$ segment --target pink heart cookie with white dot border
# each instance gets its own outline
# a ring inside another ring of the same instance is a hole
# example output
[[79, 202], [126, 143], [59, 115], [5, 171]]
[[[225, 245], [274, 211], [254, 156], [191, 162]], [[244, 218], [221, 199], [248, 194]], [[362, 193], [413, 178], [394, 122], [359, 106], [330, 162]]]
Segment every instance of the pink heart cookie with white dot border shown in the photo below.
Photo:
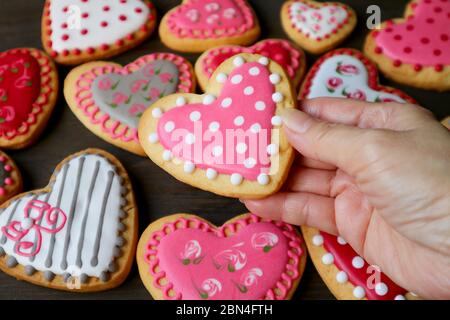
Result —
[[344, 4], [336, 2], [318, 2], [310, 0], [292, 0], [284, 3], [281, 12], [281, 19], [283, 27], [285, 31], [291, 39], [308, 52], [315, 54], [320, 54], [335, 48], [349, 36], [355, 27], [357, 22], [356, 14], [353, 9]]
[[229, 59], [220, 65], [211, 78], [205, 94], [201, 95], [185, 94], [176, 94], [165, 97], [158, 101], [144, 113], [139, 124], [139, 138], [143, 148], [152, 161], [179, 180], [196, 187], [229, 197], [260, 198], [278, 191], [285, 180], [293, 159], [293, 149], [288, 143], [280, 127], [282, 123], [281, 114], [283, 109], [296, 107], [292, 86], [282, 67], [265, 57], [251, 54], [240, 54]]
[[137, 260], [141, 279], [154, 299], [201, 300], [285, 300], [291, 298], [298, 285], [306, 263], [306, 252], [303, 240], [295, 227], [285, 223], [265, 220], [250, 214], [238, 216], [227, 222], [220, 227], [216, 227], [197, 216], [185, 214], [175, 214], [161, 219], [151, 224], [144, 232], [139, 241], [137, 252]]
[[258, 19], [246, 0], [184, 0], [182, 4], [169, 11], [163, 18], [160, 24], [159, 31], [162, 42], [167, 46], [172, 49], [183, 52], [201, 52], [220, 45], [249, 45], [255, 41], [260, 36], [260, 28]]
[[136, 46], [145, 40], [154, 30], [156, 23], [156, 10], [150, 0], [115, 0], [109, 1], [87, 0], [46, 0], [44, 7], [42, 19], [42, 41], [44, 48], [55, 61], [62, 64], [74, 65], [89, 61], [111, 57], [126, 51]]
[[378, 30], [374, 30], [367, 36], [364, 49], [365, 54], [374, 61], [385, 75], [397, 82], [419, 88], [440, 91], [450, 90], [450, 1], [432, 0], [414, 0], [409, 3], [405, 11], [404, 18], [398, 18], [386, 21], [379, 26]]

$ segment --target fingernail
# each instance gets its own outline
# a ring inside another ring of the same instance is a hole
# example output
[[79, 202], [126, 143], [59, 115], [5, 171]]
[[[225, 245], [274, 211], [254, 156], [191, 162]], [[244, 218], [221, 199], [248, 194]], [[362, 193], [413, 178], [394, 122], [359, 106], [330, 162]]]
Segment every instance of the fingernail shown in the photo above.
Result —
[[304, 133], [310, 128], [312, 124], [312, 120], [308, 115], [301, 111], [294, 109], [288, 108], [290, 109], [283, 109], [281, 112], [281, 116], [283, 120], [284, 125], [291, 130], [298, 133]]

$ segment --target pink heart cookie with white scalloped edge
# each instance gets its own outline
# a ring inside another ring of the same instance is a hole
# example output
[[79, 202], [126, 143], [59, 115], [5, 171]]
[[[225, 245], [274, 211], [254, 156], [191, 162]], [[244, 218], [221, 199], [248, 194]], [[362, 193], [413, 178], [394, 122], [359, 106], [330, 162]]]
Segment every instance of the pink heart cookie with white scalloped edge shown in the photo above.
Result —
[[194, 92], [196, 83], [193, 68], [189, 62], [183, 57], [168, 53], [153, 53], [141, 57], [129, 64], [123, 67], [117, 64], [109, 62], [90, 62], [74, 68], [68, 75], [65, 81], [64, 93], [67, 103], [74, 113], [87, 128], [95, 134], [110, 143], [136, 154], [144, 156], [145, 154], [139, 142], [138, 133], [138, 123], [141, 116], [146, 109], [163, 96], [178, 92], [183, 93]]
[[284, 3], [281, 12], [281, 17], [283, 28], [290, 38], [305, 50], [314, 54], [320, 54], [330, 50], [342, 43], [351, 33], [355, 27], [357, 22], [356, 13], [348, 6], [344, 4], [336, 2], [326, 2], [322, 3], [310, 0], [292, 0]]
[[367, 59], [361, 52], [353, 49], [342, 48], [330, 52], [319, 58], [311, 68], [302, 85], [299, 95], [299, 99], [309, 99], [325, 97], [348, 98], [371, 102], [388, 102], [409, 103], [416, 104], [415, 100], [399, 90], [394, 88], [379, 85], [378, 80], [378, 72], [374, 64]]
[[154, 30], [156, 23], [156, 10], [150, 0], [122, 0], [108, 1], [86, 0], [46, 0], [42, 18], [42, 42], [45, 49], [57, 63], [74, 65], [89, 61], [108, 58], [129, 50], [144, 41]]
[[408, 5], [403, 18], [399, 18], [383, 22], [378, 30], [374, 30], [367, 36], [364, 49], [365, 54], [376, 63], [381, 71], [388, 77], [398, 82], [419, 88], [440, 91], [450, 90], [450, 31], [449, 27], [450, 21], [450, 2], [437, 0], [413, 0]]
[[246, 0], [184, 0], [182, 4], [169, 11], [162, 19], [159, 29], [161, 40], [168, 47], [175, 50], [185, 52], [201, 52], [220, 45], [248, 45], [254, 42], [259, 37], [260, 29], [258, 19]]
[[260, 198], [278, 191], [284, 182], [293, 159], [293, 149], [288, 143], [280, 127], [282, 123], [280, 114], [283, 109], [295, 107], [294, 93], [289, 80], [282, 67], [265, 57], [249, 54], [240, 54], [229, 59], [222, 63], [211, 78], [205, 94], [201, 95], [185, 94], [174, 94], [161, 99], [145, 112], [139, 124], [139, 136], [141, 144], [148, 156], [158, 165], [179, 180], [196, 187], [222, 195], [231, 197]]
[[202, 300], [283, 300], [291, 298], [298, 285], [306, 263], [306, 252], [303, 240], [295, 227], [285, 223], [265, 220], [250, 214], [238, 216], [227, 222], [220, 227], [216, 227], [197, 216], [185, 214], [175, 214], [158, 220], [147, 227], [140, 239], [137, 251], [137, 259], [141, 280], [155, 299]]

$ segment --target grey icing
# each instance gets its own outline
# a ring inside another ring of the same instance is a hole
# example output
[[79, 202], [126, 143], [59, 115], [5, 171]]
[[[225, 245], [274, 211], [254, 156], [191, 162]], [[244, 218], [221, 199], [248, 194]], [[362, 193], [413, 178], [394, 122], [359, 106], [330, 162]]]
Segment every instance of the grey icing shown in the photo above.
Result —
[[110, 275], [109, 272], [105, 271], [101, 273], [100, 278], [101, 281], [106, 282], [110, 279]]
[[5, 255], [5, 251], [4, 251], [3, 247], [0, 247], [0, 257], [4, 256]]
[[115, 262], [111, 262], [108, 267], [109, 272], [112, 272], [113, 273], [117, 271], [117, 264]]
[[8, 268], [12, 268], [16, 266], [18, 264], [17, 260], [13, 256], [9, 256], [7, 259], [6, 264]]
[[71, 278], [71, 274], [68, 272], [67, 272], [63, 274], [63, 281], [66, 282]]
[[116, 258], [121, 256], [122, 255], [122, 251], [120, 247], [115, 247], [114, 250], [113, 255], [114, 253], [114, 257], [116, 257]]
[[81, 273], [79, 280], [80, 278], [80, 282], [83, 284], [86, 284], [88, 282], [89, 278], [84, 272], [82, 275]]
[[55, 275], [53, 272], [49, 271], [45, 271], [43, 274], [43, 275], [45, 279], [45, 280], [50, 281], [52, 281], [54, 279]]
[[122, 247], [125, 243], [125, 239], [122, 237], [117, 237], [116, 240], [116, 244], [117, 246]]
[[32, 276], [36, 271], [36, 270], [33, 266], [29, 265], [28, 265], [26, 266], [25, 267], [25, 274], [29, 276]]
[[123, 223], [119, 223], [118, 226], [118, 230], [122, 232], [126, 229], [126, 227]]
[[[132, 108], [137, 105], [141, 105], [147, 108], [162, 97], [176, 92], [179, 80], [179, 75], [178, 68], [174, 63], [164, 60], [156, 60], [141, 68], [135, 72], [125, 76], [115, 73], [100, 76], [95, 79], [92, 85], [92, 93], [95, 104], [104, 112], [110, 115], [113, 120], [117, 120], [132, 128], [137, 128], [139, 120], [144, 110], [133, 112]], [[111, 79], [112, 88], [108, 90], [103, 90], [99, 89], [99, 83], [102, 83], [107, 78]], [[147, 82], [138, 91], [134, 93], [132, 91], [133, 84], [139, 80], [143, 80]], [[174, 75], [171, 82], [163, 83], [159, 75], [167, 73]], [[152, 97], [151, 92], [151, 88], [156, 89], [161, 93], [160, 96]], [[123, 93], [127, 98], [123, 101], [117, 99], [117, 93]], [[156, 74], [150, 76], [147, 71], [152, 67]]]
[[[6, 225], [9, 225], [15, 213], [20, 202], [18, 201], [17, 201], [14, 206], [10, 213], [10, 214], [7, 221]], [[5, 235], [2, 232], [2, 237], [0, 239], [0, 244], [5, 244], [7, 239]]]

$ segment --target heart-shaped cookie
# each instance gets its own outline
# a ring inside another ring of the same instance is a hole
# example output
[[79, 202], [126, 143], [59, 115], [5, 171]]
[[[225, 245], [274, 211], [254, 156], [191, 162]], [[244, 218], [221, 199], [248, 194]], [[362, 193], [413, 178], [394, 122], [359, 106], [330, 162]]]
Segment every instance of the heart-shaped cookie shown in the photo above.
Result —
[[195, 69], [198, 81], [201, 87], [205, 88], [211, 76], [218, 66], [227, 59], [237, 54], [246, 53], [259, 54], [269, 58], [282, 66], [292, 81], [294, 88], [297, 88], [304, 74], [306, 66], [306, 59], [303, 51], [288, 41], [280, 39], [267, 39], [261, 41], [250, 47], [232, 46], [222, 46], [211, 49], [203, 53], [198, 59], [195, 65]]
[[379, 85], [378, 80], [378, 73], [375, 65], [368, 60], [362, 53], [356, 50], [343, 48], [345, 49], [337, 49], [326, 54], [316, 61], [305, 78], [299, 93], [299, 99], [309, 99], [321, 97], [336, 97], [356, 99], [371, 102], [384, 102], [415, 103], [415, 100], [399, 90], [394, 88]]
[[205, 95], [175, 94], [161, 99], [145, 112], [139, 124], [139, 136], [141, 144], [145, 151], [154, 162], [179, 180], [208, 191], [231, 197], [260, 198], [276, 192], [285, 180], [293, 158], [293, 151], [280, 128], [282, 123], [280, 115], [282, 109], [295, 107], [292, 86], [282, 67], [265, 57], [249, 54], [240, 54], [229, 59], [222, 63], [211, 78]]
[[137, 128], [139, 119], [145, 110], [156, 101], [162, 97], [177, 92], [187, 93], [195, 91], [195, 79], [192, 67], [188, 61], [182, 57], [167, 53], [154, 53], [142, 57], [124, 67], [114, 63], [106, 62], [93, 62], [82, 65], [72, 70], [65, 80], [64, 94], [69, 106], [75, 114], [89, 130], [105, 140], [124, 149], [140, 155], [145, 155], [139, 143]]
[[302, 232], [312, 260], [322, 278], [336, 298], [346, 300], [357, 299], [380, 300], [403, 300], [407, 291], [398, 286], [384, 274], [380, 271], [379, 267], [371, 266], [353, 250], [349, 244], [341, 237], [337, 237], [318, 230], [313, 228], [302, 227]]
[[152, 3], [148, 0], [121, 0], [109, 1], [87, 0], [46, 0], [42, 20], [42, 40], [44, 48], [57, 63], [73, 65], [88, 61], [110, 57], [126, 51], [142, 42], [153, 32], [156, 22], [156, 11]]
[[4, 152], [0, 151], [0, 204], [4, 203], [7, 200], [14, 196], [21, 191], [22, 187], [22, 179], [21, 174], [17, 166], [13, 160]]
[[58, 89], [58, 80], [57, 71], [53, 63], [46, 54], [36, 49], [28, 48], [21, 48], [19, 49], [14, 49], [0, 53], [0, 147], [4, 148], [17, 149], [27, 147], [36, 140], [48, 121], [56, 101]]
[[160, 36], [163, 43], [172, 49], [184, 52], [202, 52], [216, 46], [229, 44], [240, 45], [248, 45], [252, 43], [259, 37], [260, 31], [259, 23], [255, 14], [250, 6], [248, 5], [246, 0], [184, 0], [182, 4], [169, 11], [162, 19], [159, 29]]
[[398, 18], [384, 22], [367, 36], [364, 51], [372, 60], [376, 62], [381, 71], [388, 77], [398, 82], [420, 88], [441, 91], [450, 90], [450, 2], [439, 0], [414, 0], [409, 3], [405, 12], [405, 18]]
[[309, 0], [294, 0], [285, 2], [282, 8], [281, 15], [282, 25], [288, 36], [304, 49], [314, 54], [321, 54], [337, 46], [341, 43], [348, 37], [355, 27], [357, 22], [356, 13], [348, 6], [341, 3], [333, 2], [327, 2], [321, 3]]
[[155, 299], [212, 300], [277, 300], [290, 299], [299, 283], [306, 261], [306, 253], [303, 240], [294, 227], [282, 222], [267, 221], [250, 214], [241, 215], [227, 222], [219, 228], [196, 216], [184, 214], [176, 214], [161, 219], [151, 224], [142, 235], [138, 245], [137, 260], [141, 278], [146, 287]]
[[20, 280], [24, 280], [38, 285], [62, 290], [82, 292], [106, 290], [117, 286], [124, 281], [132, 265], [137, 237], [137, 213], [132, 188], [126, 171], [117, 159], [102, 150], [89, 149], [68, 157], [58, 165], [47, 187], [18, 195], [7, 202], [0, 207], [0, 269]]

